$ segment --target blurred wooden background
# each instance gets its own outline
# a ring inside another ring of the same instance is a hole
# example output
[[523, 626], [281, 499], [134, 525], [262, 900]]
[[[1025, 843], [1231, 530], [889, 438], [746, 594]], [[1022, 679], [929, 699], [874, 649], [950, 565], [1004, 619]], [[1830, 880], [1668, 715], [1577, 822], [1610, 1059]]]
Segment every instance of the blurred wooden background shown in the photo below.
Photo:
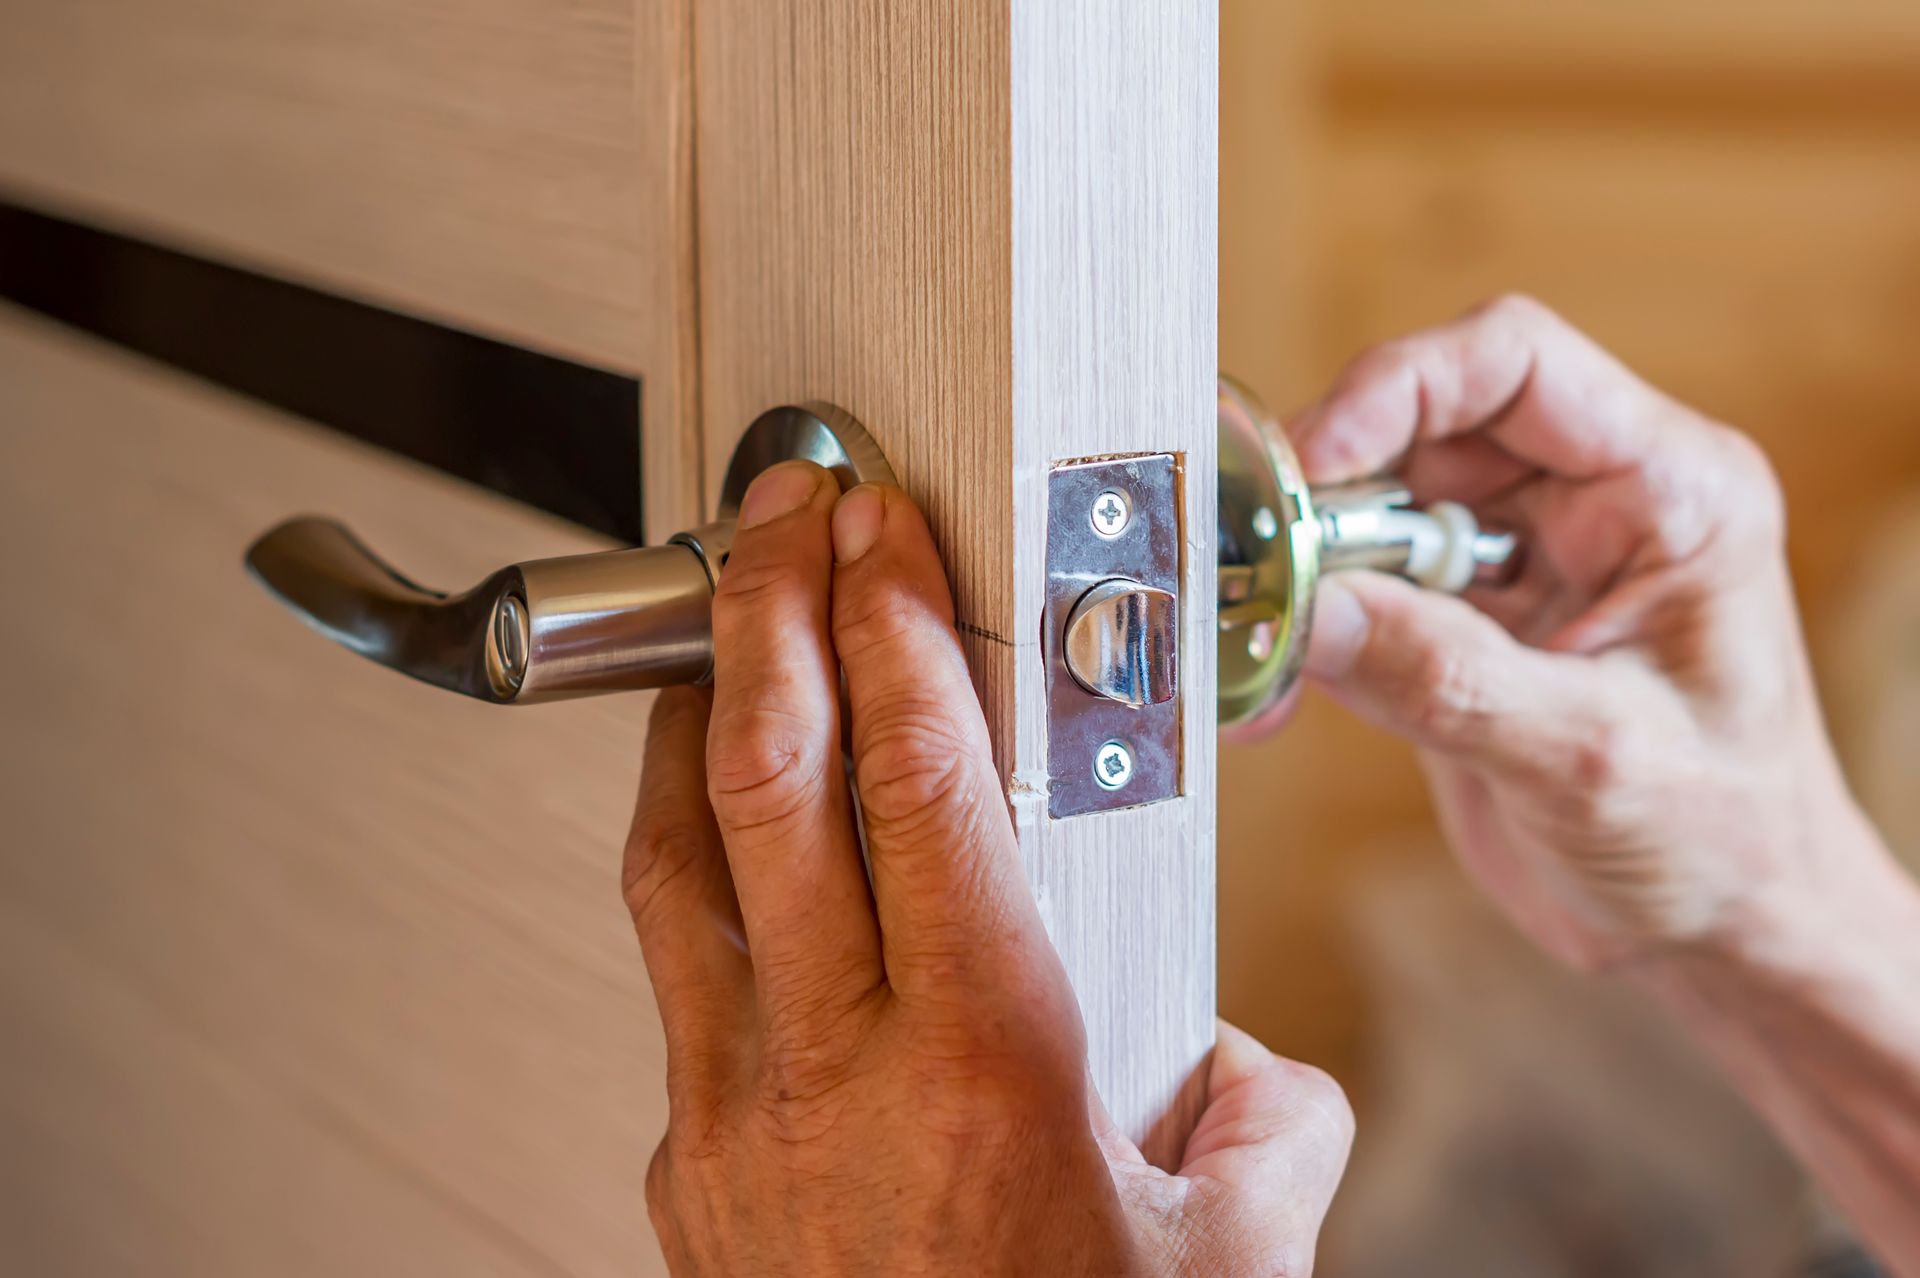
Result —
[[[1790, 494], [1792, 560], [1819, 658], [1834, 650], [1830, 617], [1846, 598], [1876, 524], [1900, 497], [1920, 487], [1920, 7], [1907, 1], [1615, 0], [1539, 4], [1526, 0], [1307, 0], [1223, 0], [1222, 364], [1282, 409], [1311, 398], [1362, 346], [1448, 317], [1501, 290], [1525, 290], [1552, 304], [1664, 388], [1749, 431], [1772, 453]], [[1281, 738], [1256, 748], [1223, 748], [1221, 775], [1221, 996], [1223, 1013], [1283, 1050], [1330, 1067], [1356, 1090], [1366, 1125], [1367, 1008], [1347, 925], [1358, 902], [1410, 860], [1439, 860], [1423, 790], [1409, 753], [1317, 702]]]

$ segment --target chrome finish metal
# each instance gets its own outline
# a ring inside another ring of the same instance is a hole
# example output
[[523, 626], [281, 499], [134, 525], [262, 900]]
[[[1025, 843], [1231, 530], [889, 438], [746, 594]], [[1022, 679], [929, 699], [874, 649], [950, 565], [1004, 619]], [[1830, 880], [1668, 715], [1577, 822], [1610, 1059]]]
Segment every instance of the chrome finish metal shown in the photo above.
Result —
[[[1177, 692], [1182, 540], [1175, 458], [1156, 454], [1060, 464], [1048, 474], [1047, 581], [1042, 626], [1048, 701], [1049, 815], [1059, 818], [1144, 804], [1175, 797], [1180, 791], [1181, 707]], [[1109, 537], [1096, 526], [1103, 499], [1115, 493], [1130, 514]]]
[[517, 691], [523, 686], [530, 649], [530, 626], [525, 606], [518, 595], [508, 594], [500, 597], [494, 611], [491, 638], [494, 645], [493, 659], [501, 669], [506, 683]]
[[1172, 594], [1123, 577], [1097, 584], [1079, 599], [1066, 622], [1063, 649], [1066, 665], [1076, 681], [1090, 693], [1137, 708], [1169, 701], [1176, 695], [1178, 616], [1177, 598]]
[[1104, 743], [1096, 753], [1093, 770], [1096, 783], [1104, 790], [1117, 791], [1125, 788], [1133, 778], [1133, 756], [1124, 741], [1111, 740]]
[[1375, 480], [1327, 488], [1309, 488], [1292, 449], [1271, 415], [1245, 390], [1223, 376], [1219, 384], [1219, 722], [1225, 727], [1254, 719], [1284, 696], [1298, 679], [1311, 625], [1313, 593], [1323, 573], [1359, 567], [1394, 572], [1434, 589], [1457, 592], [1475, 584], [1500, 585], [1510, 580], [1519, 567], [1520, 543], [1511, 533], [1483, 529], [1468, 507], [1447, 501], [1414, 510], [1410, 491], [1394, 480]]
[[1094, 532], [1102, 538], [1111, 539], [1123, 533], [1131, 520], [1132, 512], [1131, 500], [1123, 490], [1107, 489], [1098, 495], [1092, 505], [1089, 517]]
[[749, 485], [761, 472], [782, 461], [807, 459], [834, 473], [844, 490], [865, 482], [896, 483], [895, 475], [879, 448], [859, 422], [842, 409], [829, 404], [814, 402], [771, 409], [752, 423], [737, 445], [722, 485], [718, 513], [720, 520], [732, 522]]
[[1321, 567], [1321, 524], [1315, 514], [1313, 497], [1293, 453], [1267, 413], [1249, 393], [1227, 378], [1220, 378], [1218, 401], [1219, 438], [1218, 697], [1220, 723], [1225, 726], [1254, 719], [1294, 684], [1305, 655], [1305, 637], [1311, 622], [1313, 592]]
[[1521, 543], [1517, 534], [1510, 531], [1481, 529], [1474, 535], [1471, 552], [1474, 565], [1473, 585], [1496, 587], [1512, 584], [1524, 566]]
[[304, 516], [279, 525], [255, 542], [246, 556], [251, 572], [305, 622], [324, 635], [372, 660], [435, 686], [496, 703], [528, 703], [580, 695], [699, 682], [711, 663], [710, 581], [697, 555], [678, 545], [527, 562], [501, 569], [470, 590], [451, 595], [416, 585], [386, 564], [336, 521]]
[[712, 672], [711, 597], [732, 541], [739, 502], [751, 480], [771, 464], [800, 457], [833, 470], [843, 485], [894, 479], [874, 442], [852, 417], [828, 405], [776, 408], [755, 421], [741, 441], [725, 478], [718, 521], [678, 535], [666, 545], [526, 562], [501, 569], [465, 593], [449, 594], [419, 586], [382, 561], [341, 524], [325, 518], [297, 517], [265, 533], [247, 552], [251, 572], [312, 628], [358, 653], [424, 682], [491, 702], [516, 704], [704, 681]]
[[1517, 563], [1518, 540], [1510, 533], [1483, 532], [1471, 510], [1455, 502], [1437, 502], [1422, 510], [1411, 509], [1412, 492], [1391, 481], [1373, 481], [1313, 491], [1322, 529], [1322, 569], [1366, 568], [1397, 573], [1439, 591], [1458, 592], [1477, 582], [1498, 584]]

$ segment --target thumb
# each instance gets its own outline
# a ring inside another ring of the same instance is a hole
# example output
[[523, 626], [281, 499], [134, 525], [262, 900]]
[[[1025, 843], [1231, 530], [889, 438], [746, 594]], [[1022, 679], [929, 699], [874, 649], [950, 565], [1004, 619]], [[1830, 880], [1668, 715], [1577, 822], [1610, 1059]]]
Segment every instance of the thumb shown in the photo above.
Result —
[[1321, 1070], [1277, 1056], [1247, 1033], [1221, 1021], [1208, 1079], [1208, 1104], [1188, 1143], [1180, 1175], [1194, 1183], [1202, 1195], [1224, 1200], [1209, 1204], [1238, 1227], [1234, 1238], [1213, 1240], [1231, 1246], [1233, 1266], [1219, 1265], [1205, 1272], [1250, 1271], [1254, 1261], [1262, 1272], [1309, 1274], [1316, 1239], [1344, 1171], [1354, 1135], [1354, 1117], [1341, 1086]]
[[1605, 700], [1592, 689], [1593, 674], [1586, 659], [1529, 648], [1468, 602], [1373, 571], [1332, 573], [1319, 582], [1305, 665], [1306, 674], [1365, 720], [1425, 748], [1530, 773], [1550, 769], [1592, 735]]

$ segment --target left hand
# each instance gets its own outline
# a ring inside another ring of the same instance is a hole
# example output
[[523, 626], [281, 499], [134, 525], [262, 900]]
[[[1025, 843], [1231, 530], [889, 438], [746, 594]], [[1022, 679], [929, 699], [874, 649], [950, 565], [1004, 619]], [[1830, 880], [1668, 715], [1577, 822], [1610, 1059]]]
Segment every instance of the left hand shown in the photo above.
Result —
[[[1245, 1035], [1224, 1026], [1210, 1072], [1211, 1098], [1177, 1176], [1155, 1170], [1105, 1120], [1087, 1082], [1084, 1031], [1072, 992], [1035, 909], [957, 635], [943, 573], [922, 516], [899, 490], [865, 485], [842, 497], [825, 471], [796, 462], [765, 473], [746, 495], [738, 536], [714, 600], [715, 689], [664, 693], [655, 710], [623, 880], [667, 1035], [670, 1124], [646, 1179], [649, 1211], [675, 1274], [1308, 1274], [1317, 1232], [1345, 1162], [1353, 1120], [1338, 1086], [1317, 1071], [1276, 1058]], [[842, 765], [840, 668], [851, 717], [852, 785]], [[854, 819], [855, 792], [866, 836], [865, 865]]]

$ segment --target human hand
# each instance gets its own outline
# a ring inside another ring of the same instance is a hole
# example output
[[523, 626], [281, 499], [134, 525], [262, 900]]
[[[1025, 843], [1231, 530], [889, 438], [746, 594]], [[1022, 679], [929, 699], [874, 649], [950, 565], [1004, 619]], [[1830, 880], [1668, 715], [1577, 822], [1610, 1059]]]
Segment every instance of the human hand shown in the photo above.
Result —
[[[623, 878], [667, 1038], [670, 1125], [647, 1174], [647, 1206], [675, 1274], [1305, 1274], [1351, 1138], [1351, 1115], [1337, 1085], [1223, 1025], [1211, 1067], [1209, 1102], [1177, 1176], [1154, 1169], [1106, 1121], [1087, 1082], [1085, 1037], [1076, 1002], [1030, 895], [934, 546], [920, 514], [899, 490], [864, 485], [841, 498], [826, 472], [801, 462], [774, 468], [752, 486], [714, 602], [715, 687], [664, 693], [656, 706]], [[842, 763], [840, 673], [843, 667], [854, 770], [851, 786]]]
[[1418, 744], [1447, 836], [1466, 867], [1529, 935], [1549, 950], [1583, 967], [1610, 964], [1693, 943], [1733, 942], [1766, 903], [1818, 894], [1822, 854], [1859, 826], [1821, 722], [1786, 569], [1781, 491], [1766, 461], [1749, 439], [1661, 395], [1537, 302], [1512, 298], [1362, 355], [1289, 429], [1310, 481], [1335, 484], [1395, 468], [1421, 501], [1452, 499], [1521, 534], [1528, 558], [1514, 584], [1452, 599], [1373, 573], [1335, 574], [1321, 583], [1305, 671], [1361, 716]]

